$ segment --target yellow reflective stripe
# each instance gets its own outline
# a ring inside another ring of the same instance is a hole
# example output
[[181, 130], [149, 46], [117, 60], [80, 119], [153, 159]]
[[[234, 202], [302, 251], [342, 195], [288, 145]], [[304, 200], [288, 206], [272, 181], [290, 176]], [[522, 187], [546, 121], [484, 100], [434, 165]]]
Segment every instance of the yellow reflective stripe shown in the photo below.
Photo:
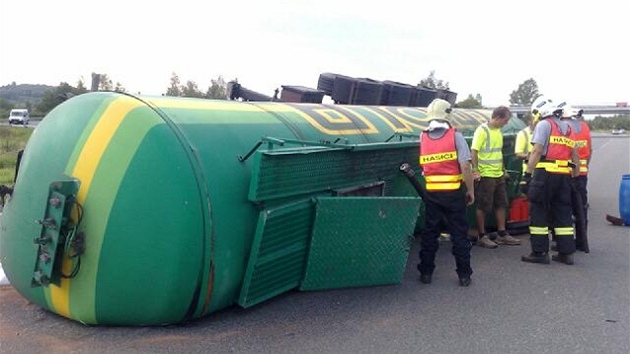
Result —
[[496, 147], [494, 148], [486, 148], [479, 150], [479, 152], [491, 154], [494, 153], [500, 153], [502, 152], [502, 148]]
[[425, 188], [429, 191], [433, 191], [456, 190], [460, 188], [461, 184], [461, 182], [457, 182], [453, 183], [427, 183]]
[[481, 153], [486, 153], [490, 154], [497, 153], [501, 153], [502, 151], [502, 147], [492, 147], [491, 144], [491, 132], [487, 123], [480, 126], [485, 132], [486, 134], [486, 140], [485, 147], [482, 148], [478, 151]]
[[420, 156], [420, 164], [426, 164], [446, 161], [450, 161], [455, 160], [457, 157], [455, 150], [451, 152], [446, 152], [434, 154], [432, 154]]
[[460, 175], [439, 175], [425, 176], [426, 181], [435, 183], [436, 182], [452, 182], [459, 181], [463, 179], [463, 174], [458, 174]]
[[585, 173], [588, 172], [588, 161], [586, 160], [581, 159], [580, 162], [579, 170], [581, 173]]
[[552, 136], [550, 139], [550, 143], [555, 144], [565, 145], [572, 148], [574, 147], [575, 143], [576, 142], [571, 139], [566, 137], [560, 136]]
[[568, 165], [568, 161], [565, 161], [559, 160], [555, 162], [540, 162], [536, 164], [536, 168], [544, 168], [546, 171], [554, 173], [558, 173], [569, 174], [571, 173], [571, 169]]
[[479, 164], [492, 165], [500, 165], [503, 163], [503, 159], [501, 158], [489, 159], [491, 158], [486, 159], [483, 159], [479, 158], [478, 160]]
[[[502, 136], [500, 132], [496, 133], [498, 130], [493, 130], [496, 134], [492, 134], [487, 124], [487, 123], [480, 126], [486, 134], [485, 146], [481, 147], [479, 151], [478, 160], [481, 169], [483, 170], [482, 166], [493, 167], [499, 166], [500, 169], [503, 163], [502, 146]], [[491, 135], [493, 135], [496, 140], [501, 139], [501, 146], [492, 146], [491, 143], [496, 141], [491, 139]]]
[[554, 231], [556, 235], [557, 236], [573, 236], [574, 232], [574, 228], [572, 227], [556, 227], [555, 229], [554, 227]]
[[529, 226], [530, 235], [543, 236], [548, 236], [549, 231], [548, 227]]
[[[81, 181], [80, 187], [77, 195], [77, 199], [81, 205], [85, 205], [85, 200], [91, 185], [92, 180], [110, 141], [116, 132], [119, 126], [127, 114], [133, 109], [143, 104], [138, 100], [131, 100], [125, 97], [112, 102], [104, 112], [99, 120], [92, 130], [82, 149], [71, 174]], [[50, 291], [51, 301], [54, 311], [63, 316], [70, 318], [70, 303], [69, 299], [71, 279], [62, 278], [59, 286], [53, 285], [49, 287]], [[62, 269], [66, 274], [71, 270], [72, 262], [65, 253], [62, 262]]]
[[556, 165], [561, 167], [565, 167], [569, 165], [569, 161], [567, 160], [556, 160], [555, 163]]

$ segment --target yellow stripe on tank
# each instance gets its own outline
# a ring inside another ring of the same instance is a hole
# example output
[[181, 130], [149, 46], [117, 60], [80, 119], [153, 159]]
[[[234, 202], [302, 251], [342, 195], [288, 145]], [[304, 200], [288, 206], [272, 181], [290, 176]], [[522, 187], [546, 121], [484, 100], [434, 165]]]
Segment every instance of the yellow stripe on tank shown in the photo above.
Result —
[[[105, 110], [91, 132], [84, 145], [80, 153], [75, 166], [72, 171], [72, 176], [80, 180], [81, 184], [77, 195], [77, 199], [80, 204], [85, 206], [87, 197], [94, 174], [104, 153], [108, 146], [111, 139], [126, 115], [132, 110], [142, 105], [142, 102], [125, 96], [112, 102]], [[60, 286], [50, 286], [50, 290], [51, 300], [54, 311], [63, 316], [70, 317], [70, 304], [69, 299], [71, 279], [62, 278]], [[62, 266], [65, 274], [69, 271], [72, 265], [71, 261], [64, 255]], [[96, 277], [97, 266], [95, 264], [93, 268], [94, 273], [88, 276]], [[100, 249], [100, 245], [91, 244], [90, 247]], [[90, 241], [97, 241], [93, 239]]]
[[[190, 109], [226, 111], [257, 112], [262, 112], [265, 110], [258, 105], [248, 104], [242, 104], [233, 101], [201, 100], [188, 100], [176, 99], [166, 96], [160, 97], [143, 98], [143, 99], [159, 108]], [[267, 104], [266, 107], [273, 108], [273, 111], [289, 111], [288, 107], [281, 104]]]

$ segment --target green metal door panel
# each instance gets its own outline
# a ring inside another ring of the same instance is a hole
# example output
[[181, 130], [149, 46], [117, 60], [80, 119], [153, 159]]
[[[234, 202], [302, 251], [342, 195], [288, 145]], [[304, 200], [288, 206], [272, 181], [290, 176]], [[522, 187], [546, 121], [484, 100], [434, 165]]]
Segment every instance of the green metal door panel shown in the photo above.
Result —
[[252, 201], [258, 201], [329, 190], [341, 189], [384, 180], [387, 187], [395, 178], [400, 176], [399, 166], [403, 163], [417, 163], [418, 153], [417, 143], [392, 143], [388, 149], [369, 149], [370, 146], [380, 147], [380, 144], [366, 144], [351, 146], [352, 149], [324, 148], [300, 148], [260, 152], [255, 155], [252, 178], [248, 198]]
[[285, 292], [298, 287], [303, 275], [305, 266], [313, 215], [313, 201], [310, 199], [299, 202], [261, 211], [239, 298], [237, 303], [244, 307], [249, 307]]
[[406, 264], [420, 205], [421, 199], [410, 197], [383, 197], [379, 198], [363, 197], [319, 197], [316, 203], [312, 237], [305, 275], [299, 290], [317, 290], [337, 288], [394, 284], [401, 282]]

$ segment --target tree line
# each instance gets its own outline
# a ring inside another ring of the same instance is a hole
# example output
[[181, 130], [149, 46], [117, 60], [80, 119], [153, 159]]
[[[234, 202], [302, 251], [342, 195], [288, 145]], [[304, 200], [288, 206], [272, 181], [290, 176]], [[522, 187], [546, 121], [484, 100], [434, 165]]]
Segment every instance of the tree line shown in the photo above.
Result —
[[[59, 104], [70, 98], [93, 90], [106, 91], [127, 92], [126, 88], [119, 82], [115, 82], [106, 74], [100, 74], [92, 73], [92, 86], [89, 91], [82, 78], [73, 86], [65, 82], [44, 92], [38, 102], [32, 102], [36, 97], [27, 97], [25, 101], [15, 101], [15, 95], [10, 94], [12, 88], [17, 91], [17, 85], [4, 86], [0, 88], [0, 117], [7, 117], [10, 110], [14, 108], [27, 108], [32, 112], [31, 116], [44, 116]], [[201, 89], [195, 81], [189, 80], [182, 84], [179, 76], [173, 71], [170, 80], [170, 84], [162, 95], [169, 96], [214, 99], [228, 99], [228, 84], [222, 76], [211, 80], [211, 84], [205, 89]], [[511, 105], [529, 106], [541, 95], [537, 83], [532, 77], [519, 84], [516, 89], [511, 92], [509, 101]], [[617, 115], [612, 117], [598, 116], [591, 120], [587, 121], [592, 130], [626, 129], [630, 131], [630, 115]], [[419, 85], [433, 89], [449, 90], [449, 82], [436, 78], [435, 71], [431, 71], [428, 76], [420, 80]], [[484, 108], [481, 94], [470, 94], [464, 99], [455, 103], [455, 107], [467, 109], [479, 109]], [[29, 86], [42, 86], [37, 89], [41, 89], [46, 85], [25, 85]], [[33, 89], [25, 91], [33, 93]]]

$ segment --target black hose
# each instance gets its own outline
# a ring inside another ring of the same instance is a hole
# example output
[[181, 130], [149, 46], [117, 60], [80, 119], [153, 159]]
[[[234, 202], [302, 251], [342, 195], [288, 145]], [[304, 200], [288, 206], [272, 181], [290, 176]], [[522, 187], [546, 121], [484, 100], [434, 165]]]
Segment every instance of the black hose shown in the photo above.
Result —
[[14, 184], [16, 182], [19, 169], [22, 157], [24, 151], [23, 149], [18, 151], [17, 156], [15, 168]]
[[400, 171], [403, 172], [419, 195], [422, 199], [426, 199], [426, 190], [425, 188], [415, 176], [416, 173], [411, 167], [408, 163], [403, 163], [400, 167]]

